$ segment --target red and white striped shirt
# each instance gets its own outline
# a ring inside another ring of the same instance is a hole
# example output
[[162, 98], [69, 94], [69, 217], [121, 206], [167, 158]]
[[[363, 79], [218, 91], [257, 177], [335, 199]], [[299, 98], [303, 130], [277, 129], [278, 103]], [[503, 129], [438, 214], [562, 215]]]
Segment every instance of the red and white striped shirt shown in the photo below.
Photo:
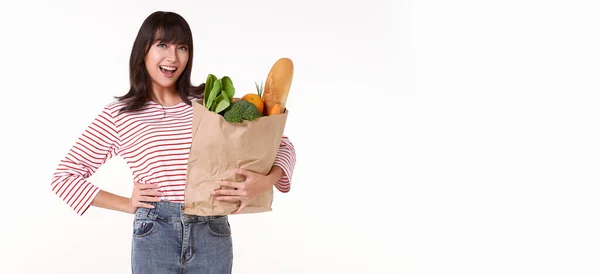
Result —
[[[140, 111], [119, 113], [118, 110], [125, 105], [120, 102], [113, 102], [107, 105], [91, 123], [58, 166], [51, 183], [52, 190], [78, 214], [83, 215], [101, 189], [87, 180], [105, 162], [115, 156], [120, 156], [126, 161], [132, 172], [135, 183], [157, 183], [162, 194], [161, 199], [176, 202], [183, 202], [188, 159], [192, 141], [192, 127], [193, 107], [182, 102], [174, 106], [164, 107], [153, 101], [148, 101]], [[294, 147], [287, 137], [283, 136], [274, 164], [283, 169], [284, 175], [275, 185], [280, 192], [289, 192], [296, 158]]]

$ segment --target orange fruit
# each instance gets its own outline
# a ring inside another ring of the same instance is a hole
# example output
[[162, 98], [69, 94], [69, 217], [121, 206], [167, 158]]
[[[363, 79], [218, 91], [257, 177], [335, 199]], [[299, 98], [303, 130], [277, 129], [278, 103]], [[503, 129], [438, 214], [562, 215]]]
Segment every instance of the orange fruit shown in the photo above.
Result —
[[243, 96], [242, 99], [243, 100], [247, 101], [255, 105], [259, 112], [262, 113], [264, 108], [264, 103], [261, 97], [257, 94], [250, 93]]
[[281, 112], [281, 108], [280, 104], [275, 104], [269, 111], [268, 115], [270, 116], [273, 115], [280, 114]]

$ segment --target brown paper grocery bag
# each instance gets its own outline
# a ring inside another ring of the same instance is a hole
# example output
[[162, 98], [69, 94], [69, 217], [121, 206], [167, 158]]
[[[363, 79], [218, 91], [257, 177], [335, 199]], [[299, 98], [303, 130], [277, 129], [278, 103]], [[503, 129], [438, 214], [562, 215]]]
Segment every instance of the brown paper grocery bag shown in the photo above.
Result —
[[[244, 181], [243, 176], [234, 174], [233, 169], [241, 168], [265, 175], [269, 172], [274, 162], [282, 137], [288, 114], [287, 110], [281, 114], [270, 116], [265, 116], [253, 121], [245, 121], [241, 123], [229, 123], [220, 115], [210, 111], [202, 105], [202, 100], [193, 100], [192, 137], [192, 142], [187, 171], [184, 204], [184, 214], [207, 216], [231, 214], [239, 208], [239, 203], [217, 201], [212, 192], [221, 186], [216, 183], [220, 180], [226, 180], [239, 182]], [[273, 188], [255, 199], [240, 212], [242, 213], [254, 213], [270, 211], [273, 199]]]

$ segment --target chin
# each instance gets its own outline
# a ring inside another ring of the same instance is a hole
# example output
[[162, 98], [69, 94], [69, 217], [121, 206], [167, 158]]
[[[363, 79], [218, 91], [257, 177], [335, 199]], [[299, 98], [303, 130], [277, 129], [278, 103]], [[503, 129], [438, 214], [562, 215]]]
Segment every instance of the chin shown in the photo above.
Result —
[[158, 85], [162, 88], [168, 89], [171, 88], [176, 88], [176, 82], [169, 82], [165, 83], [161, 83]]

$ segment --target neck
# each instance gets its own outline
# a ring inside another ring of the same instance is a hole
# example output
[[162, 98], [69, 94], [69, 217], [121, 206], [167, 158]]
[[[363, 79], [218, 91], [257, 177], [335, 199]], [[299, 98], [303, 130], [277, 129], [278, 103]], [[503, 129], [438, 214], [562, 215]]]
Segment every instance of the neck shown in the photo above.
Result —
[[174, 86], [171, 88], [166, 88], [158, 87], [154, 86], [152, 91], [151, 100], [164, 106], [171, 106], [179, 104], [182, 100]]

